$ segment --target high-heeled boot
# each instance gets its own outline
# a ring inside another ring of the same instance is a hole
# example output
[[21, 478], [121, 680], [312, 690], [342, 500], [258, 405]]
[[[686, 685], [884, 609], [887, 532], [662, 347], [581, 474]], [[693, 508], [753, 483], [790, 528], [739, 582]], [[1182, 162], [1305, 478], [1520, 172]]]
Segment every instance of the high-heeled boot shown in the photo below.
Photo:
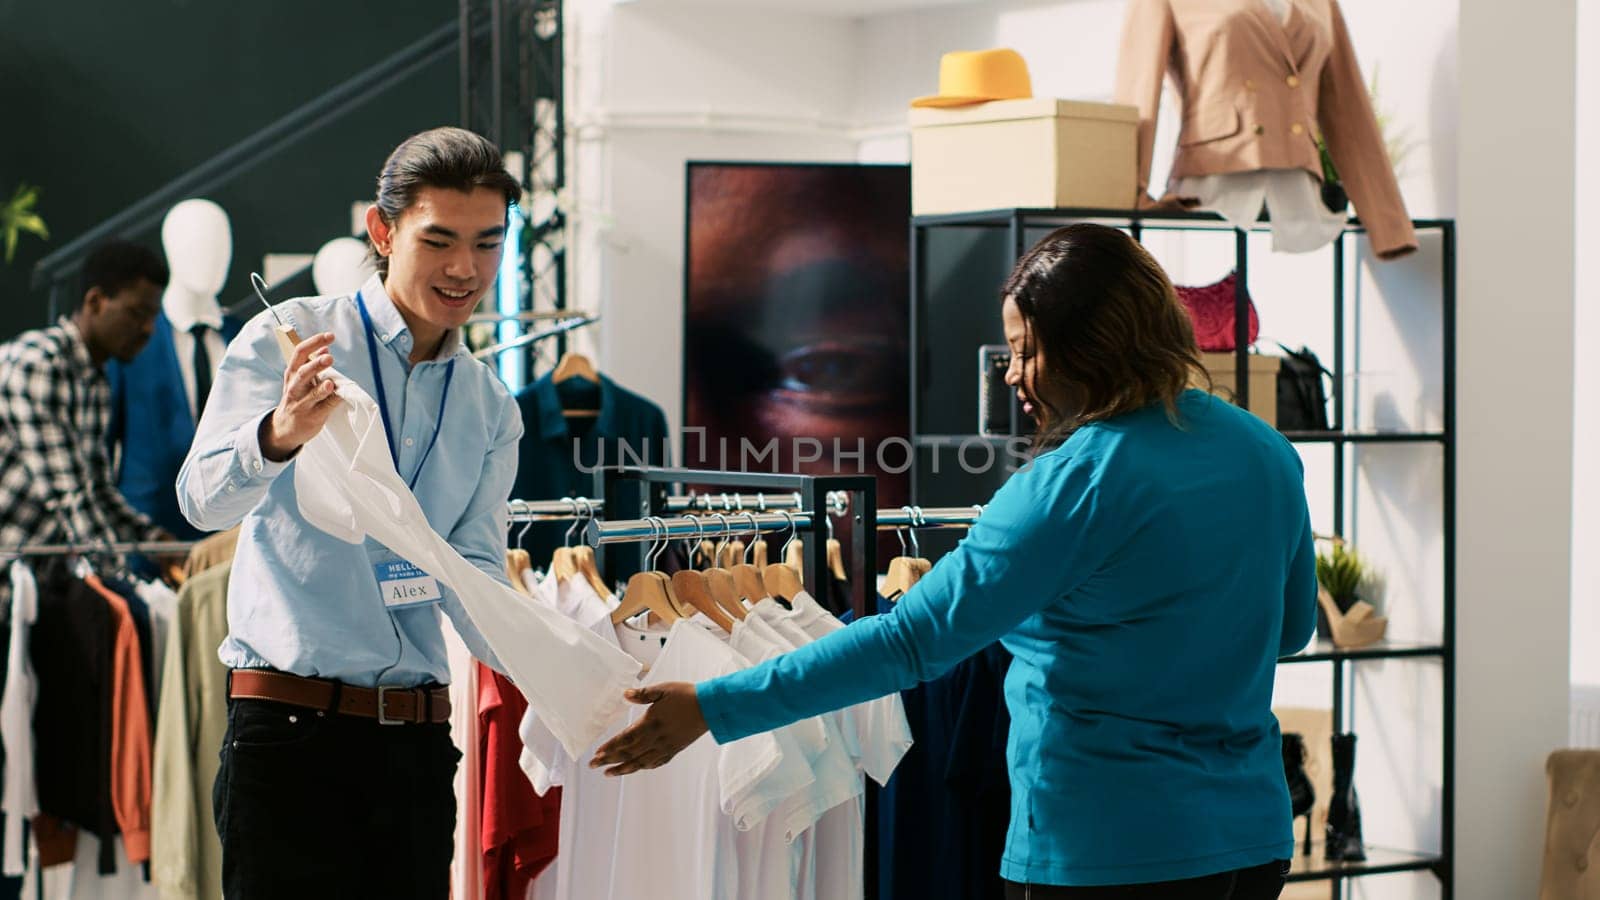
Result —
[[1303, 816], [1306, 820], [1304, 854], [1310, 856], [1312, 849], [1312, 833], [1311, 816], [1315, 800], [1315, 795], [1312, 783], [1304, 768], [1306, 751], [1302, 735], [1295, 733], [1283, 733], [1282, 738], [1282, 754], [1287, 784], [1291, 801], [1292, 819], [1297, 820]]
[[1334, 734], [1332, 738], [1332, 755], [1334, 770], [1333, 792], [1328, 812], [1325, 855], [1328, 861], [1361, 861], [1367, 859], [1364, 850], [1358, 801], [1353, 781], [1355, 758], [1356, 738], [1355, 734]]

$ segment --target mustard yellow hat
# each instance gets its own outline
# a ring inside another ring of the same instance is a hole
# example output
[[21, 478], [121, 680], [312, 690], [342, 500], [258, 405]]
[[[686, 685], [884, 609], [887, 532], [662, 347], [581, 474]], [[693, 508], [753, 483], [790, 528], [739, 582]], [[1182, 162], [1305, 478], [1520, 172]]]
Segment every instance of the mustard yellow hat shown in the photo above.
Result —
[[1031, 81], [1026, 63], [1016, 51], [1004, 48], [974, 51], [957, 51], [944, 54], [940, 61], [939, 94], [914, 99], [910, 105], [914, 107], [948, 107], [976, 104], [996, 100], [1031, 98]]

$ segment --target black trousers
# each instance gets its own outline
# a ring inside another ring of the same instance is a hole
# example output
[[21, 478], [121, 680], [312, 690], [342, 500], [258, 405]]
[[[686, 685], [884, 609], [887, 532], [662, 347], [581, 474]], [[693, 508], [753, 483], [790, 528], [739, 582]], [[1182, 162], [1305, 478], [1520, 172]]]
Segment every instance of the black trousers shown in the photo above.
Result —
[[258, 700], [229, 700], [229, 722], [213, 793], [216, 824], [223, 848], [223, 881], [226, 900], [309, 900], [362, 897], [444, 900], [448, 897], [456, 807], [452, 781], [461, 756], [452, 743], [448, 724], [388, 726], [366, 719]]
[[1289, 861], [1278, 861], [1259, 866], [1193, 879], [1146, 884], [1094, 887], [1077, 887], [1030, 885], [1006, 882], [1006, 900], [1256, 900], [1277, 900], [1284, 886], [1290, 866]]

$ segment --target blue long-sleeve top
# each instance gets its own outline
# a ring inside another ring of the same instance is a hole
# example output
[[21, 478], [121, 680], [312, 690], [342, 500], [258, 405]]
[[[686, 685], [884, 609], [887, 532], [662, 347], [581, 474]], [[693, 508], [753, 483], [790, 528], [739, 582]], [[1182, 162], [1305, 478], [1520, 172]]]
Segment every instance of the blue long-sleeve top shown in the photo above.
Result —
[[1290, 857], [1294, 848], [1277, 721], [1270, 710], [1277, 657], [1303, 648], [1313, 632], [1316, 586], [1313, 542], [1298, 454], [1276, 430], [1232, 406], [1193, 389], [1180, 397], [1176, 424], [1160, 405], [1086, 426], [1007, 480], [963, 541], [886, 614], [873, 616], [768, 663], [698, 685], [699, 702], [714, 738], [722, 743], [929, 681], [997, 638], [1014, 656], [1005, 687], [1012, 722], [1007, 753], [1014, 799], [1001, 876], [1014, 882], [1088, 886], [1186, 879]]

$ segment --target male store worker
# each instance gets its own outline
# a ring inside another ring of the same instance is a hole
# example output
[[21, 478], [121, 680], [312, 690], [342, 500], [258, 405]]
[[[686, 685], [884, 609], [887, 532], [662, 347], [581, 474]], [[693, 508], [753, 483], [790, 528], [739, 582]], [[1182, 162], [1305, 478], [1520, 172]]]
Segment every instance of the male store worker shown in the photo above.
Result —
[[430, 523], [465, 559], [504, 582], [505, 513], [523, 427], [512, 397], [489, 369], [469, 356], [460, 331], [496, 279], [509, 209], [520, 193], [493, 144], [461, 128], [438, 128], [404, 140], [384, 164], [366, 223], [379, 270], [357, 294], [285, 301], [275, 309], [303, 337], [285, 368], [270, 313], [258, 315], [229, 347], [178, 484], [185, 517], [206, 531], [243, 522], [228, 595], [229, 634], [218, 653], [230, 672], [229, 719], [214, 796], [227, 900], [339, 897], [436, 898], [447, 897], [455, 810], [452, 782], [460, 756], [449, 736], [448, 668], [440, 613], [447, 615], [477, 658], [499, 665], [454, 595], [428, 577], [427, 602], [387, 607], [380, 587], [393, 575], [392, 554], [373, 540], [354, 546], [321, 532], [301, 518], [289, 470], [299, 449], [319, 433], [340, 399], [326, 372], [333, 364], [377, 401], [398, 475], [410, 485]]

